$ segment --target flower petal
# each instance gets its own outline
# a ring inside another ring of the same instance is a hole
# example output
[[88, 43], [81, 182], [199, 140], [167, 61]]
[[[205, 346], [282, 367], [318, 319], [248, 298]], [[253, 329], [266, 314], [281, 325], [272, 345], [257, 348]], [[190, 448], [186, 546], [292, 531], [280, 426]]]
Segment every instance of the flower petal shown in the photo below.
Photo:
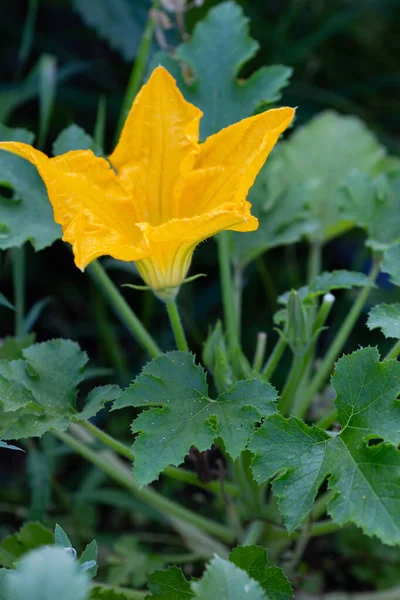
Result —
[[195, 156], [199, 151], [198, 141], [199, 123], [202, 112], [184, 99], [173, 78], [163, 67], [158, 67], [153, 72], [147, 84], [142, 87], [135, 100], [127, 119], [117, 146], [110, 159], [124, 185], [133, 192], [138, 200], [141, 221], [145, 221], [157, 226], [175, 216], [177, 181], [192, 168]]
[[187, 175], [185, 183], [182, 187], [178, 208], [179, 217], [189, 217], [206, 212], [211, 212], [227, 202], [236, 204], [244, 201], [258, 173], [282, 132], [288, 127], [294, 117], [294, 108], [281, 108], [271, 110], [243, 120], [222, 130], [209, 138], [201, 146], [201, 151], [196, 157], [193, 171]]
[[130, 193], [118, 181], [117, 177], [106, 160], [95, 156], [91, 151], [73, 151], [51, 159], [41, 152], [26, 144], [14, 142], [0, 143], [0, 148], [15, 153], [33, 163], [38, 170], [45, 184], [53, 207], [55, 220], [61, 224], [64, 235], [63, 239], [73, 245], [76, 265], [82, 269], [93, 259], [102, 255], [110, 255], [121, 260], [137, 260], [151, 254], [136, 223], [138, 214]]

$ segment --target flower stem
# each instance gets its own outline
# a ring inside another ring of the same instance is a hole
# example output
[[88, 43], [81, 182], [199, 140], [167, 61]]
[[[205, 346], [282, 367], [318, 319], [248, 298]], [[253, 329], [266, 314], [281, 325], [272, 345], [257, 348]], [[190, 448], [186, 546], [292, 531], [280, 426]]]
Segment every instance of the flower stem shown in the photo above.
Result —
[[234, 537], [228, 527], [219, 523], [212, 521], [193, 512], [164, 497], [150, 487], [143, 487], [141, 488], [133, 476], [129, 467], [109, 451], [98, 452], [90, 448], [89, 446], [67, 433], [57, 432], [53, 432], [57, 437], [83, 457], [101, 470], [121, 485], [127, 488], [132, 494], [157, 510], [168, 519], [173, 518], [179, 519], [203, 531], [211, 534], [221, 540], [232, 543]]
[[129, 79], [122, 105], [118, 122], [115, 133], [115, 143], [117, 143], [128, 113], [133, 101], [137, 94], [140, 88], [147, 65], [152, 44], [155, 25], [152, 14], [154, 10], [159, 8], [161, 0], [154, 0], [152, 7], [149, 11], [148, 19], [142, 35], [139, 47]]
[[357, 297], [338, 332], [318, 370], [305, 393], [301, 409], [296, 416], [301, 418], [305, 415], [312, 401], [315, 394], [320, 388], [328, 376], [334, 363], [340, 354], [347, 340], [349, 335], [361, 313], [367, 299], [373, 287], [375, 281], [380, 271], [380, 261], [375, 261], [369, 274], [370, 284], [360, 290]]
[[258, 374], [261, 370], [264, 359], [266, 347], [267, 339], [267, 335], [264, 331], [260, 331], [257, 336], [257, 341], [256, 348], [253, 361], [253, 365], [252, 365], [254, 373]]
[[319, 240], [315, 240], [311, 242], [309, 249], [307, 282], [309, 286], [315, 278], [321, 273], [322, 265], [322, 244]]
[[262, 373], [262, 377], [264, 381], [270, 381], [280, 360], [285, 349], [287, 345], [287, 340], [280, 335], [277, 341], [271, 354], [270, 355]]
[[290, 412], [297, 388], [300, 382], [303, 371], [304, 361], [304, 356], [302, 355], [295, 356], [293, 358], [291, 369], [285, 386], [278, 404], [280, 412], [284, 415]]
[[181, 320], [175, 298], [166, 302], [166, 306], [171, 325], [174, 335], [177, 346], [180, 351], [185, 352], [189, 352], [189, 350]]
[[[200, 480], [195, 473], [172, 466], [167, 466], [162, 473], [162, 474], [171, 478], [209, 491], [216, 494], [222, 494], [220, 483], [216, 481], [205, 483]], [[83, 422], [79, 424], [92, 434], [96, 438], [118, 454], [133, 462], [134, 456], [130, 448], [126, 445], [120, 442], [90, 422]], [[239, 491], [232, 483], [224, 481], [224, 488], [225, 492], [232, 496], [239, 497]]]
[[259, 520], [254, 520], [248, 527], [241, 543], [242, 546], [248, 546], [252, 545], [257, 544], [264, 533], [265, 529], [265, 523]]
[[239, 347], [239, 342], [237, 322], [236, 309], [234, 299], [235, 295], [234, 292], [229, 252], [229, 233], [223, 230], [217, 237], [219, 263], [221, 279], [221, 289], [225, 320], [225, 324], [228, 338], [228, 346], [231, 354], [235, 354]]
[[14, 295], [15, 317], [15, 336], [18, 338], [22, 338], [24, 331], [25, 294], [25, 246], [12, 249], [12, 258], [13, 280]]
[[130, 307], [108, 275], [99, 261], [93, 260], [87, 268], [88, 273], [95, 283], [101, 290], [115, 313], [151, 358], [156, 358], [162, 354], [162, 352], [153, 338], [148, 332]]
[[399, 356], [400, 352], [400, 341], [399, 339], [393, 346], [390, 351], [386, 354], [385, 359], [386, 360], [395, 359]]

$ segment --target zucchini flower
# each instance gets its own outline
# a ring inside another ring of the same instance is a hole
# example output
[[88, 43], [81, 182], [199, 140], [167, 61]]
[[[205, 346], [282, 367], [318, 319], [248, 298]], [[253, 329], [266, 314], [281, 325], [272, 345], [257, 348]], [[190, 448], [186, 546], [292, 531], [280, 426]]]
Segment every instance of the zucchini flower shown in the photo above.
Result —
[[35, 165], [46, 186], [56, 221], [62, 226], [63, 240], [72, 244], [76, 265], [82, 270], [97, 257], [107, 255], [123, 261], [135, 261], [143, 280], [163, 299], [173, 298], [187, 274], [195, 247], [202, 241], [223, 230], [247, 232], [257, 229], [258, 221], [250, 212], [251, 205], [246, 199], [249, 188], [281, 134], [292, 121], [295, 111], [291, 108], [273, 109], [240, 121], [211, 136], [203, 143], [199, 144], [199, 122], [203, 112], [184, 99], [173, 78], [164, 68], [158, 66], [135, 99], [115, 150], [108, 158], [96, 157], [90, 149], [73, 151], [51, 158], [27, 144], [16, 142], [0, 142], [0, 148], [17, 154]]

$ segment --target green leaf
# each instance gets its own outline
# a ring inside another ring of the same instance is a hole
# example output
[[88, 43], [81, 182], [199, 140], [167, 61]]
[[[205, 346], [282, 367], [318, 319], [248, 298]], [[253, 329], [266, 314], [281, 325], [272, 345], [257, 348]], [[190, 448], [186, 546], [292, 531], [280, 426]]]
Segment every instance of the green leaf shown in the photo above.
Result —
[[[54, 222], [52, 207], [48, 199], [45, 187], [34, 166], [27, 161], [9, 152], [0, 150], [0, 185], [9, 188], [13, 191], [13, 198], [0, 197], [0, 249], [6, 249], [20, 246], [27, 241], [31, 242], [35, 250], [40, 250], [50, 245], [57, 239], [61, 237], [61, 227]], [[22, 141], [26, 143], [32, 143], [33, 135], [21, 129], [12, 130], [0, 125], [0, 141]]]
[[7, 444], [6, 442], [0, 441], [0, 448], [4, 448], [12, 450], [16, 450], [24, 452], [24, 450], [23, 449], [13, 445]]
[[93, 416], [109, 401], [114, 400], [119, 396], [120, 390], [117, 386], [105, 386], [92, 390], [82, 411], [78, 412], [76, 407], [77, 387], [84, 377], [84, 368], [87, 362], [87, 357], [77, 344], [69, 340], [52, 340], [52, 341], [36, 344], [22, 350], [22, 358], [18, 360], [0, 360], [0, 439], [13, 439], [40, 436], [50, 429], [64, 431], [71, 421], [86, 420]]
[[81, 555], [79, 559], [79, 563], [81, 566], [81, 570], [87, 573], [87, 574], [91, 579], [95, 577], [97, 573], [98, 568], [97, 563], [98, 552], [98, 548], [96, 540], [92, 540], [85, 548]]
[[80, 127], [75, 124], [71, 124], [60, 133], [54, 143], [52, 149], [54, 157], [70, 151], [79, 150], [92, 150], [97, 155], [101, 155], [102, 151], [94, 141], [92, 137], [88, 134]]
[[8, 600], [53, 600], [87, 600], [90, 588], [89, 577], [80, 571], [76, 562], [66, 551], [58, 547], [45, 547], [33, 551], [24, 556], [18, 564], [15, 571], [8, 573], [5, 579], [6, 596]]
[[390, 275], [391, 282], [395, 285], [400, 286], [400, 243], [396, 243], [389, 247], [384, 253], [384, 258], [382, 264], [382, 270]]
[[267, 596], [258, 582], [250, 577], [245, 571], [239, 568], [234, 564], [216, 556], [207, 566], [205, 573], [200, 581], [196, 582], [192, 582], [191, 586], [195, 594], [194, 598], [198, 600], [209, 600], [212, 598], [224, 598], [224, 600], [243, 600], [243, 596], [255, 600], [267, 600]]
[[[250, 116], [267, 105], [277, 101], [280, 97], [280, 91], [287, 83], [292, 71], [289, 67], [278, 65], [260, 68], [246, 80], [238, 80], [239, 71], [257, 52], [259, 44], [249, 36], [248, 19], [244, 17], [242, 9], [234, 2], [228, 0], [211, 9], [203, 20], [197, 23], [191, 39], [178, 47], [173, 57], [163, 52], [156, 55], [153, 62], [153, 66], [161, 64], [167, 68], [176, 79], [181, 90], [187, 100], [201, 109], [204, 115], [201, 121], [201, 138], [203, 139], [229, 125]], [[191, 74], [187, 78], [187, 68], [181, 69], [182, 62], [189, 67]]]
[[54, 532], [54, 544], [63, 548], [69, 548], [73, 547], [71, 542], [68, 536], [61, 526], [58, 524], [56, 524]]
[[[329, 477], [329, 488], [335, 492], [335, 496], [328, 506], [328, 512], [334, 521], [340, 524], [352, 522], [359, 526], [368, 536], [376, 535], [388, 545], [400, 544], [400, 453], [398, 449], [400, 442], [400, 403], [396, 400], [400, 390], [400, 363], [394, 360], [379, 361], [379, 354], [377, 348], [364, 348], [342, 358], [337, 362], [332, 384], [337, 394], [335, 403], [338, 411], [338, 420], [342, 428], [339, 434], [330, 435], [316, 427], [310, 427], [296, 418], [288, 419], [275, 415], [267, 419], [251, 441], [250, 448], [255, 454], [253, 468], [257, 481], [262, 482], [274, 477], [273, 486], [287, 527], [291, 531], [298, 526], [310, 511], [317, 492], [324, 480]], [[374, 445], [369, 445], [368, 440], [384, 440]]]
[[374, 179], [367, 174], [356, 171], [350, 173], [344, 180], [337, 194], [338, 201], [341, 205], [343, 217], [353, 224], [366, 230], [368, 238], [367, 244], [377, 250], [384, 250], [399, 239], [400, 235], [400, 168], [389, 173], [383, 173]]
[[214, 401], [209, 398], [205, 372], [201, 366], [195, 364], [193, 355], [175, 351], [166, 354], [148, 363], [132, 385], [124, 391], [112, 410], [130, 406], [146, 408], [132, 424], [132, 433], [139, 433], [133, 446], [133, 452], [135, 457], [134, 472], [140, 484], [144, 485], [156, 479], [165, 467], [170, 464], [177, 466], [182, 463], [190, 447], [194, 445], [201, 451], [208, 449], [216, 438], [222, 438], [226, 450], [233, 459], [237, 458], [246, 445], [253, 432], [254, 427], [261, 417], [269, 415], [276, 411], [275, 402], [277, 395], [274, 387], [257, 379], [238, 382], [231, 390], [222, 394]]
[[[364, 287], [372, 285], [371, 281], [368, 276], [362, 273], [343, 270], [335, 270], [337, 271], [325, 272], [315, 278], [313, 282], [308, 286], [301, 287], [297, 292], [301, 299], [307, 302], [312, 300], [319, 296], [324, 295], [336, 289], [350, 289], [353, 287]], [[287, 305], [290, 295], [289, 291], [279, 297], [278, 300], [281, 304]]]
[[380, 328], [383, 334], [387, 338], [393, 338], [400, 339], [400, 303], [394, 304], [383, 304], [377, 305], [371, 309], [368, 316], [367, 325], [370, 330]]
[[[316, 227], [316, 223], [311, 219], [307, 203], [309, 197], [297, 189], [291, 189], [285, 194], [273, 193], [276, 186], [274, 174], [274, 164], [271, 156], [263, 167], [249, 193], [248, 199], [252, 205], [252, 214], [259, 219], [259, 227], [256, 231], [249, 233], [231, 233], [234, 261], [243, 267], [269, 249], [283, 245], [293, 244], [299, 241], [307, 234], [311, 235]], [[272, 156], [276, 153], [274, 149]]]
[[118, 51], [127, 62], [131, 62], [135, 58], [146, 21], [150, 7], [148, 0], [113, 0], [111, 3], [107, 0], [73, 0], [73, 7], [79, 14], [87, 26], [95, 29], [98, 35], [106, 40], [112, 48]]
[[156, 571], [149, 575], [148, 583], [149, 591], [153, 594], [150, 596], [156, 600], [181, 600], [193, 598], [194, 594], [189, 583], [185, 578], [181, 570], [175, 566], [170, 566], [169, 568], [163, 571]]
[[268, 554], [264, 547], [256, 546], [250, 546], [240, 547], [234, 549], [229, 556], [229, 560], [241, 569], [247, 572], [250, 577], [258, 582], [267, 594], [269, 600], [289, 600], [293, 598], [293, 592], [290, 583], [280, 568], [269, 565]]
[[39, 523], [32, 522], [24, 525], [16, 534], [6, 537], [2, 542], [0, 546], [0, 564], [10, 569], [14, 567], [14, 563], [24, 554], [30, 550], [46, 545], [53, 544], [54, 539], [51, 531]]
[[3, 339], [0, 348], [0, 359], [13, 360], [17, 359], [22, 358], [22, 353], [23, 349], [28, 347], [34, 343], [35, 339], [35, 335], [32, 333], [21, 338], [7, 337]]
[[283, 141], [269, 159], [270, 167], [273, 173], [275, 190], [269, 202], [277, 195], [294, 194], [306, 198], [311, 212], [310, 219], [318, 225], [310, 236], [316, 239], [328, 240], [340, 234], [351, 226], [345, 220], [339, 209], [341, 205], [337, 198], [336, 193], [342, 181], [351, 170], [356, 169], [371, 174], [384, 154], [384, 150], [379, 144], [374, 136], [358, 118], [339, 115], [329, 110], [318, 115], [294, 132], [288, 141]]

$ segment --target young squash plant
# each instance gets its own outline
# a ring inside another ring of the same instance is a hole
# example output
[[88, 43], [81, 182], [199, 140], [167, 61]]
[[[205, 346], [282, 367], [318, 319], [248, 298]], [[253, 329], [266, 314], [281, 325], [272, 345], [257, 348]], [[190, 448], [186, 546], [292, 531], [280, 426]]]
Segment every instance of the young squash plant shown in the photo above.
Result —
[[[291, 108], [264, 110], [279, 101], [292, 69], [279, 65], [263, 67], [245, 80], [239, 79], [241, 67], [258, 51], [241, 8], [231, 0], [213, 7], [174, 54], [156, 54], [148, 82], [137, 95], [116, 150], [108, 157], [100, 142], [75, 124], [64, 129], [54, 143], [51, 158], [34, 147], [34, 136], [25, 130], [0, 127], [0, 173], [12, 196], [0, 199], [1, 248], [12, 252], [16, 293], [13, 301], [2, 295], [1, 306], [16, 313], [17, 336], [0, 347], [0, 453], [25, 450], [36, 491], [53, 477], [53, 492], [60, 495], [72, 521], [95, 517], [88, 506], [96, 502], [138, 512], [150, 527], [148, 536], [162, 550], [146, 552], [138, 519], [135, 534], [98, 559], [96, 542], [90, 543], [79, 557], [63, 528], [47, 529], [42, 523], [30, 522], [0, 544], [0, 600], [87, 600], [143, 598], [171, 599], [286, 600], [324, 592], [324, 581], [307, 583], [306, 551], [317, 539], [356, 526], [359, 539], [394, 547], [400, 545], [400, 365], [400, 303], [367, 303], [379, 297], [379, 273], [388, 273], [394, 290], [400, 283], [400, 160], [387, 154], [372, 132], [357, 118], [326, 111], [298, 128]], [[61, 237], [73, 245], [76, 264], [87, 272], [116, 315], [148, 357], [148, 362], [125, 389], [113, 383], [88, 390], [88, 357], [75, 341], [58, 339], [36, 342], [28, 336], [33, 315], [24, 317], [18, 295], [23, 274], [21, 246], [29, 242], [37, 252]], [[248, 273], [266, 274], [265, 254], [272, 249], [301, 242], [308, 251], [308, 272], [298, 289], [280, 290], [272, 328], [258, 333], [252, 360], [243, 349], [243, 291]], [[211, 323], [201, 351], [192, 353], [176, 301], [180, 286], [192, 286], [188, 271], [195, 245], [216, 234], [221, 281], [222, 319]], [[166, 307], [177, 347], [166, 350], [137, 317], [106, 269], [134, 262], [146, 285], [127, 282], [130, 287], [151, 290]], [[339, 269], [323, 271], [324, 246], [354, 228], [363, 232], [370, 272]], [[72, 501], [65, 499], [54, 477], [61, 453], [76, 453], [92, 467]], [[386, 353], [374, 346], [348, 348], [351, 333], [360, 321], [395, 341]], [[50, 490], [32, 496], [31, 513], [50, 522]], [[208, 507], [197, 510], [195, 501], [181, 501], [181, 485], [208, 495]], [[113, 435], [108, 423], [117, 417], [131, 425], [124, 440]], [[336, 296], [352, 299], [349, 311], [335, 320]], [[99, 528], [99, 549], [107, 548], [107, 534]], [[381, 598], [398, 598], [395, 584]], [[190, 455], [198, 470], [182, 466]], [[105, 416], [103, 428], [96, 426], [99, 411]], [[137, 62], [139, 81], [147, 61]], [[294, 129], [277, 140], [291, 123]]]

